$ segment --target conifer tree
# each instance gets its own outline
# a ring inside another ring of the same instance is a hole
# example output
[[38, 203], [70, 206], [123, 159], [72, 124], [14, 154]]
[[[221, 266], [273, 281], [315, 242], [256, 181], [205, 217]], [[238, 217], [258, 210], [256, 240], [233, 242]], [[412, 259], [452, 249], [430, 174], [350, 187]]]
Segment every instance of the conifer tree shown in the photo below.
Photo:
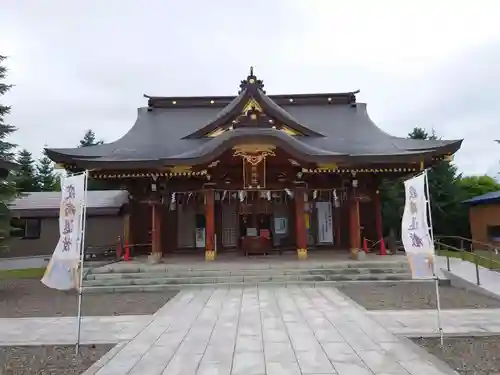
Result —
[[40, 191], [56, 191], [60, 190], [59, 177], [55, 171], [54, 165], [52, 161], [48, 158], [45, 152], [42, 158], [38, 162], [36, 166], [36, 173]]
[[[4, 181], [0, 181], [0, 243], [3, 245], [4, 240], [9, 237], [10, 229], [10, 215], [9, 204], [17, 195], [16, 187], [11, 179], [9, 177]], [[8, 141], [8, 137], [17, 130], [16, 127], [5, 122], [5, 117], [10, 113], [10, 107], [5, 105], [0, 102], [0, 160], [10, 163], [14, 162], [15, 156], [15, 148], [16, 146]], [[2, 64], [7, 57], [0, 55], [0, 97], [10, 90], [12, 86], [4, 82], [7, 75], [7, 68]]]
[[[433, 218], [433, 227], [435, 235], [460, 236], [467, 236], [467, 232], [463, 232], [468, 223], [460, 220], [463, 207], [461, 203], [463, 196], [462, 192], [458, 183], [461, 177], [457, 172], [456, 166], [446, 161], [441, 161], [428, 170], [428, 176], [430, 199]], [[401, 226], [401, 221], [405, 200], [403, 183], [400, 181], [386, 180], [380, 188], [382, 203], [383, 221], [386, 232], [392, 229], [398, 236]], [[435, 140], [438, 138], [433, 130], [430, 134], [424, 129], [419, 127], [415, 127], [412, 132], [408, 134], [408, 138], [426, 140]]]
[[[78, 147], [86, 147], [100, 145], [104, 143], [102, 140], [98, 141], [96, 140], [96, 136], [94, 132], [90, 129], [85, 132], [83, 139], [81, 139]], [[111, 184], [107, 181], [100, 181], [89, 179], [87, 187], [88, 190], [107, 190], [112, 189]]]
[[35, 162], [33, 158], [31, 153], [25, 149], [19, 150], [18, 156], [16, 161], [18, 165], [18, 168], [15, 174], [14, 182], [15, 181], [17, 190], [22, 193], [40, 191], [40, 185], [37, 177], [36, 170]]
[[79, 147], [85, 147], [99, 145], [103, 144], [103, 140], [98, 141], [96, 140], [96, 136], [93, 130], [90, 129], [85, 132], [83, 139], [80, 142]]

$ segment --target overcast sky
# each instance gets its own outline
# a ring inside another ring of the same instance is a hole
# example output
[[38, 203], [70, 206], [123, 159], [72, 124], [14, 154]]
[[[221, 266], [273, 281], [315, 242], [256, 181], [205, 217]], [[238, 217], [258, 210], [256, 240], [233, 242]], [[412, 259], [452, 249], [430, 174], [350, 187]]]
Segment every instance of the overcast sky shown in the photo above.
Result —
[[86, 129], [92, 128], [100, 139], [111, 141], [121, 137], [134, 123], [137, 107], [147, 104], [143, 94], [173, 96], [180, 95], [236, 95], [240, 80], [246, 77], [250, 65], [254, 65], [256, 75], [264, 81], [268, 94], [330, 92], [361, 89], [358, 101], [367, 102], [370, 116], [385, 132], [404, 137], [416, 125], [432, 129], [444, 139], [465, 139], [461, 151], [454, 157], [459, 169], [468, 175], [499, 172], [500, 146], [492, 141], [500, 136], [500, 0], [455, 1], [447, 0], [384, 1], [288, 0], [216, 0], [209, 2], [199, 0], [163, 1], [101, 0], [0, 0], [0, 54], [8, 55], [9, 81], [16, 85], [9, 94], [1, 98], [3, 104], [13, 105], [9, 121], [19, 128], [12, 140], [37, 155], [45, 144], [51, 147], [75, 147]]

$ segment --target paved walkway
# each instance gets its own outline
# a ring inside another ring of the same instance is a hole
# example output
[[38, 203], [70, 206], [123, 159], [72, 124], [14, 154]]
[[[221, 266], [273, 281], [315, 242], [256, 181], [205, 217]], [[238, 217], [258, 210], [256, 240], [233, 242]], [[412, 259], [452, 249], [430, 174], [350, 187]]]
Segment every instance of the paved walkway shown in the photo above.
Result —
[[[476, 277], [476, 269], [474, 263], [455, 258], [450, 258], [450, 273], [455, 276], [465, 280], [473, 286], [476, 285], [477, 280]], [[492, 296], [500, 297], [500, 272], [490, 270], [480, 266], [479, 269], [479, 277], [481, 285], [477, 287], [483, 289]], [[447, 273], [447, 261], [445, 256], [437, 256], [437, 266]]]
[[[32, 345], [75, 344], [77, 331], [77, 320], [73, 317], [57, 317], [55, 318], [6, 318], [0, 319], [0, 346]], [[81, 340], [82, 344], [109, 343], [114, 343], [126, 340], [130, 340], [142, 330], [153, 318], [153, 316], [132, 316], [82, 317]]]
[[50, 258], [50, 254], [46, 256], [20, 257], [8, 258], [0, 258], [0, 270], [26, 269], [29, 268], [41, 268], [46, 267]]
[[[500, 309], [462, 309], [458, 310], [441, 310], [441, 319], [445, 336], [448, 335], [483, 335], [500, 334]], [[437, 314], [436, 310], [407, 310], [389, 311], [370, 311], [366, 314], [374, 319], [391, 332], [409, 337], [431, 336], [435, 336], [439, 334], [437, 326]]]
[[182, 375], [230, 374], [234, 375], [297, 374], [381, 375], [385, 374], [400, 375], [435, 375], [444, 373], [368, 316], [366, 311], [332, 288], [253, 288], [184, 290], [156, 313], [153, 320], [136, 336], [128, 343], [117, 348], [86, 373], [100, 375]]

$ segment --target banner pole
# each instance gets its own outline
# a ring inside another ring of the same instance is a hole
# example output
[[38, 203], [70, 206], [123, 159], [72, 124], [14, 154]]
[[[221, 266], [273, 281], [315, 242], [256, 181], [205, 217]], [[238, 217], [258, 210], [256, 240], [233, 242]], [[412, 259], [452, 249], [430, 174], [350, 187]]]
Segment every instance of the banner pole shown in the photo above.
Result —
[[[442, 326], [441, 315], [440, 297], [439, 286], [439, 280], [437, 274], [435, 250], [434, 252], [433, 267], [436, 295], [437, 318], [438, 326], [440, 337], [440, 343], [442, 347], [444, 344], [444, 335]], [[430, 230], [429, 232], [432, 243], [433, 250], [434, 248], [434, 238], [432, 216], [432, 212], [430, 202], [430, 196], [427, 170], [425, 170], [425, 182], [427, 199], [426, 199], [428, 210], [428, 214]]]
[[76, 352], [76, 356], [78, 356], [80, 347], [81, 325], [81, 314], [83, 291], [83, 283], [84, 251], [85, 241], [86, 219], [87, 197], [88, 172], [86, 169], [84, 180], [84, 196], [82, 205], [80, 225], [80, 270], [78, 288], [78, 300], [77, 323], [77, 329]]

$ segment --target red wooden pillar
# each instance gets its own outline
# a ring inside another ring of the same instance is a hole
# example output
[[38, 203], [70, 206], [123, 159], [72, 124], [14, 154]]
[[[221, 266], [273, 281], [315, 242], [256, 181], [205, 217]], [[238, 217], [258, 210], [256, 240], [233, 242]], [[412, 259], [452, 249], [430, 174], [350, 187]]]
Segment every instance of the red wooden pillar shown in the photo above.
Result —
[[152, 210], [151, 209], [152, 217], [152, 231], [151, 235], [152, 245], [152, 254], [161, 257], [162, 251], [161, 244], [161, 240], [162, 214], [162, 206], [157, 202], [152, 202], [151, 206]]
[[298, 259], [307, 259], [307, 232], [305, 218], [305, 200], [304, 198], [306, 191], [304, 187], [297, 187], [295, 190], [295, 212], [296, 216], [295, 220], [296, 224], [296, 239], [297, 253]]
[[350, 239], [349, 243], [351, 253], [354, 257], [361, 248], [360, 218], [359, 211], [359, 200], [356, 196], [355, 192], [352, 190], [350, 195], [349, 202], [349, 235]]
[[380, 241], [383, 237], [383, 231], [382, 214], [380, 197], [379, 190], [376, 190], [374, 196], [374, 206], [375, 220], [377, 235], [377, 236]]
[[214, 190], [210, 189], [205, 191], [205, 260], [210, 261], [215, 260], [215, 248], [214, 244], [215, 226], [215, 211]]

